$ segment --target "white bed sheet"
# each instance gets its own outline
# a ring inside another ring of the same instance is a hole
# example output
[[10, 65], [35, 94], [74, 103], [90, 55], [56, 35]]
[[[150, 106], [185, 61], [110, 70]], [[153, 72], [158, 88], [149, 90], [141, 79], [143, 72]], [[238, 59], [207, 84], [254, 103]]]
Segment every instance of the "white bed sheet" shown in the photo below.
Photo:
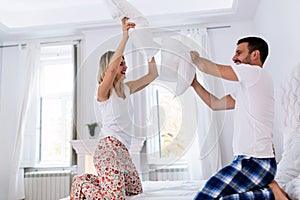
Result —
[[[142, 182], [143, 188], [143, 193], [138, 195], [126, 197], [126, 200], [193, 200], [197, 192], [202, 188], [206, 181], [202, 180], [203, 181], [144, 181]], [[69, 200], [69, 197], [61, 199], [62, 200]]]
[[142, 181], [144, 193], [134, 196], [127, 197], [126, 200], [175, 200], [192, 200], [195, 196], [198, 191], [202, 188], [205, 182], [204, 180], [202, 181]]

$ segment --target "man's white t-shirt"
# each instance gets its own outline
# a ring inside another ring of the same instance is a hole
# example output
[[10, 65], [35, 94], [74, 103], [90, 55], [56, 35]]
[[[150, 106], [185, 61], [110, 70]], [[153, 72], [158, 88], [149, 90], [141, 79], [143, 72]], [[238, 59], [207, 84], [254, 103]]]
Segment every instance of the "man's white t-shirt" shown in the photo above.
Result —
[[233, 152], [235, 156], [242, 155], [259, 158], [267, 158], [274, 157], [273, 149], [272, 145], [273, 135], [274, 100], [273, 82], [272, 79], [265, 69], [258, 66], [244, 64], [240, 64], [232, 67], [238, 78], [239, 82], [236, 92], [230, 95], [235, 99], [234, 121], [233, 146]]

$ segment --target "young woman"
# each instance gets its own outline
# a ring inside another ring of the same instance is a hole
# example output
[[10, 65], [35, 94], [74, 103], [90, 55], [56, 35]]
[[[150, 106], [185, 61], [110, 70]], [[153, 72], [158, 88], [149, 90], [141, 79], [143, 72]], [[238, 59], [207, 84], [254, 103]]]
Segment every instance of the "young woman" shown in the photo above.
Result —
[[123, 55], [125, 47], [129, 37], [128, 30], [135, 27], [135, 24], [128, 22], [128, 18], [122, 18], [123, 37], [115, 52], [111, 51], [106, 52], [100, 59], [100, 66], [98, 74], [98, 80], [97, 103], [102, 113], [102, 127], [100, 135], [100, 139], [94, 155], [94, 164], [98, 175], [87, 174], [75, 177], [72, 184], [71, 195], [71, 199], [108, 199], [125, 200], [125, 196], [136, 195], [143, 192], [141, 182], [136, 169], [129, 154], [130, 143], [133, 135], [132, 125], [132, 114], [129, 107], [130, 103], [130, 95], [144, 88], [154, 80], [158, 75], [154, 57], [148, 64], [148, 73], [137, 80], [125, 82], [127, 66]]

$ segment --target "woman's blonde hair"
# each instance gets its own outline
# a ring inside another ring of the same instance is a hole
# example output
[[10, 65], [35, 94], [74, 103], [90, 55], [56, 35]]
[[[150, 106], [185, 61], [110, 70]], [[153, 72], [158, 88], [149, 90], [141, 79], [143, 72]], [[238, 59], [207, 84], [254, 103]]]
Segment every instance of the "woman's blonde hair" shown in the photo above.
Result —
[[109, 65], [109, 64], [114, 53], [113, 51], [109, 51], [105, 53], [101, 56], [99, 64], [98, 76], [97, 77], [98, 84], [100, 84], [102, 82]]

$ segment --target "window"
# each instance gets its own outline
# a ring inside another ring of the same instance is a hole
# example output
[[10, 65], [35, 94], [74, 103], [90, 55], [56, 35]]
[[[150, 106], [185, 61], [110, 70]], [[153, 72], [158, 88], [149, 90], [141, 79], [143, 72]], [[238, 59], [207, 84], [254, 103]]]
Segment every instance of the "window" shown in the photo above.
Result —
[[[185, 162], [186, 158], [185, 157], [185, 143], [180, 136], [180, 132], [182, 124], [183, 110], [182, 103], [180, 98], [174, 98], [175, 92], [176, 83], [172, 82], [167, 82], [156, 80], [154, 81], [149, 88], [148, 93], [150, 101], [150, 107], [152, 107], [152, 124], [154, 124], [149, 133], [147, 140], [148, 155], [150, 155], [150, 159], [149, 161], [151, 165], [168, 165], [172, 164]], [[156, 62], [159, 63], [161, 62], [160, 53], [156, 54]]]
[[75, 73], [74, 54], [74, 48], [72, 43], [67, 45], [43, 46], [41, 48], [41, 63], [39, 87], [38, 121], [38, 149], [39, 153], [38, 157], [40, 166], [71, 166], [71, 158], [72, 152], [70, 143], [73, 133], [73, 126], [74, 118], [73, 113], [74, 97], [73, 93], [75, 85], [74, 82]]
[[155, 116], [153, 116], [157, 118], [157, 133], [155, 137], [157, 142], [156, 149], [158, 152], [160, 158], [167, 158], [179, 156], [177, 152], [181, 150], [180, 146], [181, 146], [179, 141], [177, 141], [177, 136], [179, 132], [181, 124], [182, 118], [182, 112], [180, 103], [178, 99], [174, 98], [174, 94], [167, 88], [162, 85], [158, 84], [154, 84], [152, 87], [153, 94], [153, 104], [156, 108]]

